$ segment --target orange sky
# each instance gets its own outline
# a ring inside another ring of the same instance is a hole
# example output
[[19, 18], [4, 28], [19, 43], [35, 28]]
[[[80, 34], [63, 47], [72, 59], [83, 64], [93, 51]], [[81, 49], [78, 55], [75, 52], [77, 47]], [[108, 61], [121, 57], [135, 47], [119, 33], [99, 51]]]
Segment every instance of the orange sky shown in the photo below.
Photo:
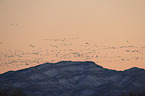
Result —
[[[126, 46], [131, 45], [135, 46], [139, 48], [145, 46], [145, 37], [144, 39], [145, 33], [145, 0], [0, 0], [0, 42], [4, 42], [0, 46], [0, 50], [2, 51], [5, 49], [14, 49], [29, 50], [28, 44], [34, 43], [40, 47], [43, 48], [47, 47], [43, 41], [43, 39], [56, 38], [73, 38], [78, 37], [79, 39], [75, 41], [68, 41], [74, 44], [75, 42], [79, 45], [86, 43], [87, 42], [93, 44], [97, 44], [102, 47], [103, 46], [120, 46], [124, 45]], [[125, 62], [124, 64], [120, 64], [120, 62], [115, 62], [119, 64], [115, 66], [114, 62], [102, 63], [100, 62], [99, 64], [105, 67], [109, 68], [118, 69], [116, 70], [128, 68], [134, 66], [145, 68], [145, 61], [143, 58], [142, 61], [135, 61]], [[1, 64], [1, 71], [4, 67], [6, 70], [19, 69], [14, 66], [8, 67]], [[145, 57], [144, 54], [141, 58]], [[52, 58], [57, 60], [58, 58]], [[88, 59], [95, 61], [94, 59]], [[77, 60], [82, 60], [81, 58]], [[77, 48], [80, 49], [80, 46]], [[125, 41], [129, 41], [128, 43]], [[121, 53], [125, 55], [125, 53]], [[110, 50], [107, 51], [110, 52]]]

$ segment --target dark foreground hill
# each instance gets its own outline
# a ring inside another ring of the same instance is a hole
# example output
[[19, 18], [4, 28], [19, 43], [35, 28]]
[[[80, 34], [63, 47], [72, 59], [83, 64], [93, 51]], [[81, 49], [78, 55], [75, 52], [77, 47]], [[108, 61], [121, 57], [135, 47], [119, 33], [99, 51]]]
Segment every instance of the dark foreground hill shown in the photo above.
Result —
[[37, 66], [17, 71], [11, 71], [0, 75], [0, 88], [14, 87], [15, 88], [21, 88], [27, 96], [118, 96], [122, 94], [126, 95], [130, 93], [131, 92], [137, 93], [145, 91], [145, 71], [144, 69], [136, 68], [136, 67], [123, 71], [118, 71], [106, 69], [90, 61], [82, 62], [62, 61], [63, 62], [53, 63], [47, 63]]

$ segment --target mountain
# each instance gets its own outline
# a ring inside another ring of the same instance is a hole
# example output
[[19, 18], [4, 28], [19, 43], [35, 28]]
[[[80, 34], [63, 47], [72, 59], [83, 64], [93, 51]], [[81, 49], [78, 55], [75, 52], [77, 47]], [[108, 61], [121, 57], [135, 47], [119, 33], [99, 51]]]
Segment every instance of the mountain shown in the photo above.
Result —
[[19, 88], [23, 89], [27, 96], [118, 96], [122, 94], [128, 95], [131, 92], [140, 92], [145, 91], [145, 71], [144, 69], [136, 68], [136, 67], [123, 71], [110, 70], [102, 67], [90, 61], [80, 62], [64, 61], [60, 61], [62, 62], [54, 63], [47, 63], [43, 64], [33, 67], [21, 70], [15, 71], [11, 71], [0, 75], [0, 88], [6, 88], [10, 86], [10, 87]]

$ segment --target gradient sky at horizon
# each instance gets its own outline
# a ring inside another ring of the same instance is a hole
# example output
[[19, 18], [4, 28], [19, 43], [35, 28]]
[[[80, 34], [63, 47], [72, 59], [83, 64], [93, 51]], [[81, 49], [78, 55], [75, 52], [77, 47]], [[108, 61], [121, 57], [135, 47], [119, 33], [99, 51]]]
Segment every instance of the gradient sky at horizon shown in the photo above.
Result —
[[[39, 45], [39, 47], [44, 48], [46, 47], [43, 39], [68, 38], [74, 38], [78, 37], [77, 41], [73, 41], [73, 44], [77, 43], [79, 45], [83, 44], [87, 43], [92, 44], [96, 44], [102, 48], [102, 46], [135, 46], [139, 48], [145, 46], [145, 0], [0, 0], [0, 51], [3, 52], [8, 49], [12, 49], [29, 50], [29, 44]], [[133, 62], [135, 61], [127, 62], [123, 64], [118, 63], [117, 65], [114, 65], [114, 62], [100, 63], [99, 64], [105, 67], [115, 69], [117, 70], [129, 68], [133, 66], [145, 68], [145, 60], [143, 59], [141, 61]], [[26, 66], [22, 66], [18, 68], [14, 66], [9, 67], [9, 65], [5, 66], [0, 65], [0, 69], [5, 71], [18, 69], [27, 67]], [[145, 55], [143, 54], [141, 58], [144, 58], [145, 58]], [[72, 43], [72, 40], [67, 42]], [[88, 59], [92, 61], [95, 59]], [[77, 48], [80, 49], [80, 46]], [[142, 52], [144, 53], [144, 49]], [[82, 59], [77, 59], [80, 60]]]

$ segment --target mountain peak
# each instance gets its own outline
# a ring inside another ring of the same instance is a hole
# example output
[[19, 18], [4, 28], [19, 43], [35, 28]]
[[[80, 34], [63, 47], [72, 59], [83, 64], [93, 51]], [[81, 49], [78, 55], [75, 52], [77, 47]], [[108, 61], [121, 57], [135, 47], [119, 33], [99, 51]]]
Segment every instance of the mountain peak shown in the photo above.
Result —
[[144, 70], [144, 69], [136, 67], [133, 67], [124, 71], [140, 71]]

